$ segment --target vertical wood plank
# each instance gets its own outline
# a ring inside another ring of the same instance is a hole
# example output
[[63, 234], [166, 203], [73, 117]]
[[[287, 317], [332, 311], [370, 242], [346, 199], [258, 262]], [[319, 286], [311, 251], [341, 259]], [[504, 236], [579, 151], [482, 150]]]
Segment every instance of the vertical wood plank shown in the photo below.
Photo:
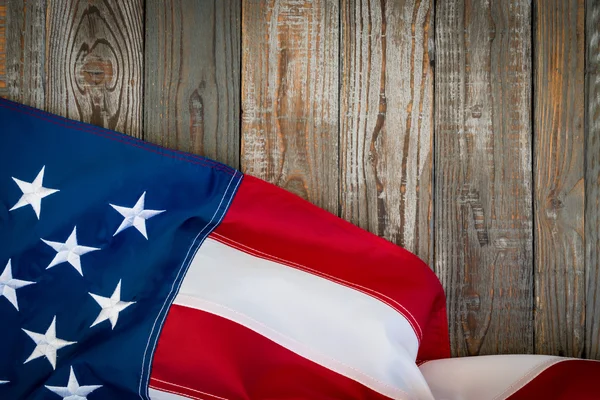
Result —
[[339, 117], [338, 113], [339, 21], [339, 6], [337, 0], [271, 0], [267, 1], [247, 0], [243, 2], [242, 47], [242, 138], [241, 161], [243, 171], [276, 184], [332, 212], [338, 212], [338, 153]]
[[535, 330], [535, 350], [539, 353], [581, 357], [584, 347], [585, 307], [584, 246], [584, 90], [584, 1], [537, 0], [535, 18], [534, 92], [535, 126], [534, 138], [535, 208], [535, 291], [536, 295]]
[[586, 169], [585, 173], [586, 185], [585, 225], [587, 294], [586, 295], [586, 357], [600, 359], [600, 1], [587, 1], [586, 12], [586, 44], [587, 48], [586, 73], [586, 109], [587, 113], [586, 124]]
[[241, 0], [168, 0], [149, 0], [146, 4], [146, 24], [144, 116], [144, 127], [145, 139], [169, 147], [204, 155], [237, 168], [239, 163], [240, 63]]
[[435, 150], [435, 269], [446, 290], [452, 350], [455, 355], [468, 355], [502, 353], [527, 353], [533, 350], [532, 306], [533, 302], [531, 135], [531, 64], [530, 3], [526, 0], [491, 2], [449, 0], [436, 3]]
[[0, 97], [11, 98], [9, 94], [8, 75], [7, 75], [8, 43], [7, 39], [8, 33], [12, 31], [10, 28], [10, 19], [6, 19], [9, 12], [8, 7], [6, 0], [0, 0]]
[[45, 62], [45, 46], [46, 0], [24, 0], [22, 1], [0, 1], [0, 96], [25, 104], [40, 108], [44, 107], [45, 94], [44, 90], [45, 74], [44, 68]]
[[46, 92], [46, 109], [51, 112], [140, 137], [142, 132], [143, 49], [143, 0], [56, 0], [48, 3], [46, 39], [46, 69], [47, 73]]
[[432, 32], [433, 0], [409, 0], [385, 2], [371, 1], [343, 0], [341, 11], [341, 67], [344, 72], [341, 77], [341, 133], [340, 137], [341, 181], [340, 200], [342, 217], [415, 253], [427, 262], [432, 263], [432, 202], [433, 72], [428, 53]]

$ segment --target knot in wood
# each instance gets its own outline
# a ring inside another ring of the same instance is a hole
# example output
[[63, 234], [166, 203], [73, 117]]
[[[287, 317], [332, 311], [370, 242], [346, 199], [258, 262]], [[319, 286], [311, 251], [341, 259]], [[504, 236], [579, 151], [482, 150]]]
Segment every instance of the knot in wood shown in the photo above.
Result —
[[87, 61], [82, 65], [81, 74], [85, 82], [91, 85], [99, 85], [103, 84], [112, 80], [113, 72], [113, 68], [111, 60], [104, 60], [99, 58], [95, 58]]
[[476, 104], [471, 107], [471, 114], [472, 118], [476, 118], [477, 119], [481, 118], [482, 114], [482, 110], [483, 106], [480, 104]]
[[548, 208], [552, 210], [558, 210], [564, 208], [564, 204], [563, 203], [559, 198], [555, 197], [550, 197], [548, 200]]
[[463, 298], [465, 305], [467, 311], [479, 311], [481, 306], [480, 298], [479, 294], [470, 289], [465, 293], [463, 293]]

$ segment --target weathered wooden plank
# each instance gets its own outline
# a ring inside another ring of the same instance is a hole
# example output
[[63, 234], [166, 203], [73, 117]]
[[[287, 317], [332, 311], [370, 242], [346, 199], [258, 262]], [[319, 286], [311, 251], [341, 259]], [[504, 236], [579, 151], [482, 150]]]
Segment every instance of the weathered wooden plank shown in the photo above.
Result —
[[45, 37], [46, 0], [8, 1], [1, 0], [0, 5], [0, 96], [25, 104], [40, 108], [44, 108], [45, 55], [46, 35]]
[[568, 356], [581, 356], [584, 348], [585, 309], [584, 242], [584, 101], [584, 1], [537, 0], [534, 22], [535, 35], [534, 40], [534, 110], [534, 156], [535, 192], [534, 196], [535, 218], [535, 352]]
[[210, 0], [151, 0], [146, 2], [146, 23], [144, 117], [144, 136], [147, 140], [166, 146], [207, 156], [235, 167], [239, 166], [240, 62], [241, 0], [216, 1]]
[[458, 355], [531, 352], [533, 348], [532, 306], [533, 302], [531, 135], [531, 66], [530, 3], [526, 0], [487, 2], [451, 0], [436, 2], [435, 151], [435, 270], [447, 291], [449, 324], [453, 354]]
[[267, 1], [250, 0], [243, 2], [242, 49], [242, 139], [241, 162], [243, 171], [274, 183], [332, 212], [338, 212], [338, 152], [339, 118], [338, 114], [339, 20], [339, 6], [337, 0], [271, 0]]
[[6, 0], [0, 0], [0, 96], [5, 98], [9, 97], [7, 69], [7, 40], [8, 32], [12, 31], [9, 27], [9, 23], [7, 20], [7, 16], [8, 12], [7, 7]]
[[[9, 12], [6, 0], [0, 0], [0, 97], [10, 98], [8, 81], [9, 81], [7, 73], [7, 61], [8, 55], [7, 46], [10, 41], [7, 41], [8, 32], [13, 32], [14, 28], [10, 30], [10, 20], [15, 21], [16, 18], [7, 19], [7, 15]], [[19, 24], [13, 22], [14, 25]]]
[[56, 0], [48, 3], [46, 30], [47, 35], [46, 60], [46, 109], [51, 112], [140, 137], [142, 126], [143, 53], [143, 0]]
[[585, 237], [586, 247], [586, 286], [587, 290], [586, 299], [586, 357], [600, 359], [600, 1], [587, 1], [586, 12], [586, 43], [587, 49], [586, 72], [586, 108], [587, 112], [586, 125], [586, 169], [585, 173], [586, 185]]
[[428, 52], [433, 30], [433, 0], [408, 0], [388, 2], [367, 2], [352, 0], [343, 0], [341, 10], [341, 51], [342, 69], [341, 84], [340, 159], [341, 181], [340, 200], [342, 217], [417, 254], [425, 261], [432, 263], [432, 221], [433, 69], [430, 63]]

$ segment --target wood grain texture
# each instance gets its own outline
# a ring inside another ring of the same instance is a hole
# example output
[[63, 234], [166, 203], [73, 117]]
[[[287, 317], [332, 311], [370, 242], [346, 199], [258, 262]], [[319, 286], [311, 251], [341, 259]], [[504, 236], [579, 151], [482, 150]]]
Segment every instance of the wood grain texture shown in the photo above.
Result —
[[44, 108], [45, 93], [44, 89], [45, 75], [45, 54], [46, 38], [45, 34], [46, 0], [25, 0], [23, 1], [0, 1], [0, 96], [25, 104], [40, 108]]
[[585, 235], [586, 249], [586, 338], [585, 353], [588, 358], [600, 359], [600, 1], [587, 1], [586, 10], [586, 101], [586, 169], [585, 173], [586, 187]]
[[584, 1], [538, 0], [535, 6], [534, 35], [534, 110], [535, 129], [534, 133], [535, 209], [535, 298], [535, 349], [537, 353], [581, 356], [584, 348], [585, 309], [584, 242], [584, 62]]
[[146, 22], [144, 124], [145, 139], [164, 146], [207, 156], [235, 167], [239, 166], [240, 62], [241, 0], [168, 0], [149, 0], [146, 4]]
[[47, 45], [46, 50], [46, 107], [47, 111], [140, 137], [142, 129], [143, 51], [143, 0], [57, 0], [48, 3], [46, 34]]
[[452, 350], [454, 355], [468, 355], [502, 353], [527, 353], [533, 350], [532, 305], [533, 301], [531, 137], [531, 66], [530, 3], [526, 0], [513, 0], [502, 2], [487, 2], [451, 0], [436, 3], [435, 146], [435, 270], [446, 289]]
[[7, 21], [7, 7], [6, 0], [0, 0], [0, 97], [8, 97], [8, 93], [7, 60], [7, 40], [8, 32], [11, 31], [9, 24]]
[[453, 355], [535, 352], [600, 359], [600, 0], [507, 0], [503, 1], [431, 0], [0, 0], [0, 96], [140, 137], [162, 145], [211, 157], [281, 186], [354, 223], [411, 250], [433, 266], [446, 290]]
[[332, 212], [338, 212], [338, 162], [339, 108], [338, 103], [339, 43], [339, 5], [337, 0], [271, 0], [267, 1], [249, 0], [243, 2], [242, 49], [242, 135], [241, 164], [244, 172], [262, 178], [288, 190]]
[[433, 30], [433, 0], [377, 1], [343, 0], [341, 10], [341, 48], [342, 72], [341, 79], [340, 192], [341, 216], [346, 219], [415, 253], [427, 262], [432, 263], [433, 232], [431, 228], [432, 220], [433, 71], [428, 52]]

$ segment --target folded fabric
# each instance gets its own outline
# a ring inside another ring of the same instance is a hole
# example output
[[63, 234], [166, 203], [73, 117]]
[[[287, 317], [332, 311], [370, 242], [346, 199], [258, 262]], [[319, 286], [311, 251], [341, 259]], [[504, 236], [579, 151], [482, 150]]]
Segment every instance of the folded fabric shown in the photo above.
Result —
[[411, 253], [354, 226], [281, 189], [206, 158], [159, 147], [131, 137], [0, 99], [0, 399], [181, 399], [500, 399], [509, 398], [600, 398], [591, 378], [600, 375], [600, 363], [545, 356], [500, 356], [450, 359], [444, 290], [431, 269]]

